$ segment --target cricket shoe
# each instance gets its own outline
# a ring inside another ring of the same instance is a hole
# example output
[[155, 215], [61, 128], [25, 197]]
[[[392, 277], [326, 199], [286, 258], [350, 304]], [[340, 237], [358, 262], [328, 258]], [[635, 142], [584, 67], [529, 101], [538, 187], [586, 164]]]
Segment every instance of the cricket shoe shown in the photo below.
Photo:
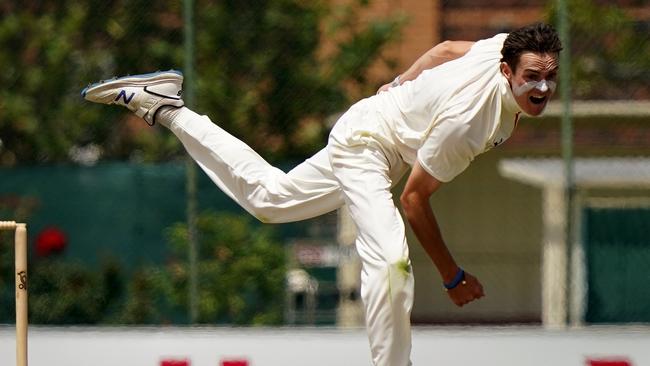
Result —
[[155, 123], [156, 112], [163, 106], [182, 107], [184, 103], [181, 97], [183, 77], [182, 73], [174, 70], [129, 76], [101, 81], [90, 85], [81, 92], [82, 97], [91, 102], [107, 104], [115, 104], [124, 106], [146, 121], [152, 127]]

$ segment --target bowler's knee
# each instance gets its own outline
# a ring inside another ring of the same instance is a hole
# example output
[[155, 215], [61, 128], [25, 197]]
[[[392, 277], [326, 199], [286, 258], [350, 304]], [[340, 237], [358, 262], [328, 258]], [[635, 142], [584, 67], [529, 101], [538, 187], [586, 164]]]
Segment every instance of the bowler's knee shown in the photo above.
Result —
[[388, 296], [393, 300], [406, 296], [407, 298], [412, 295], [414, 282], [411, 264], [409, 258], [403, 258], [389, 263], [385, 262], [377, 265], [366, 266], [367, 280], [368, 287], [365, 291], [372, 297], [371, 293], [375, 291], [381, 291], [380, 289], [385, 288], [388, 292]]
[[413, 284], [413, 276], [411, 263], [408, 258], [403, 258], [388, 265], [388, 272], [389, 280], [391, 287], [397, 291], [404, 291], [408, 292], [411, 291]]

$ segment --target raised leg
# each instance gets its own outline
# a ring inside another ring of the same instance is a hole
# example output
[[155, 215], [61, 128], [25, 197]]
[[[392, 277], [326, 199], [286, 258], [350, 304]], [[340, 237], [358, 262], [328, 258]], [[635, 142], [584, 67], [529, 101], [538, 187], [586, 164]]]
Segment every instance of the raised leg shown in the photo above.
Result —
[[332, 173], [328, 155], [325, 149], [319, 152], [287, 173], [271, 165], [247, 145], [213, 123], [208, 117], [199, 115], [186, 108], [182, 108], [170, 124], [170, 128], [179, 139], [192, 157], [217, 186], [250, 213], [263, 222], [290, 222], [314, 217], [339, 208], [344, 203], [338, 182]]

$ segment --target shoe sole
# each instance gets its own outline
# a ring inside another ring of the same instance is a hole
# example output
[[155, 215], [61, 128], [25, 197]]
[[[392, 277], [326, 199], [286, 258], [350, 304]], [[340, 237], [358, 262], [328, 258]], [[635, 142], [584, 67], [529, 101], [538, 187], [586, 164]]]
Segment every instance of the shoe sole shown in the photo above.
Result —
[[[81, 95], [84, 99], [89, 92], [104, 91], [110, 89], [124, 87], [143, 86], [145, 88], [153, 83], [155, 84], [167, 82], [173, 82], [183, 78], [183, 74], [179, 71], [173, 70], [158, 72], [128, 76], [103, 80], [89, 85], [81, 91]], [[182, 97], [176, 97], [164, 96], [170, 99], [180, 100]]]

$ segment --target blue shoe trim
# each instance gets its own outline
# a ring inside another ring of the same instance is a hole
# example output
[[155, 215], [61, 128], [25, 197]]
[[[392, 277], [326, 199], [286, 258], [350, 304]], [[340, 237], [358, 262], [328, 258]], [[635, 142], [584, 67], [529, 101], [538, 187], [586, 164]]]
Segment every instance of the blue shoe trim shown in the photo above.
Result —
[[161, 74], [172, 73], [176, 74], [182, 77], [183, 75], [181, 71], [173, 70], [166, 71], [159, 71], [151, 73], [132, 75], [116, 78], [102, 80], [98, 82], [89, 85], [80, 92], [83, 99], [88, 91], [90, 89], [103, 84], [107, 82], [111, 82], [120, 80], [128, 78], [147, 78]]

